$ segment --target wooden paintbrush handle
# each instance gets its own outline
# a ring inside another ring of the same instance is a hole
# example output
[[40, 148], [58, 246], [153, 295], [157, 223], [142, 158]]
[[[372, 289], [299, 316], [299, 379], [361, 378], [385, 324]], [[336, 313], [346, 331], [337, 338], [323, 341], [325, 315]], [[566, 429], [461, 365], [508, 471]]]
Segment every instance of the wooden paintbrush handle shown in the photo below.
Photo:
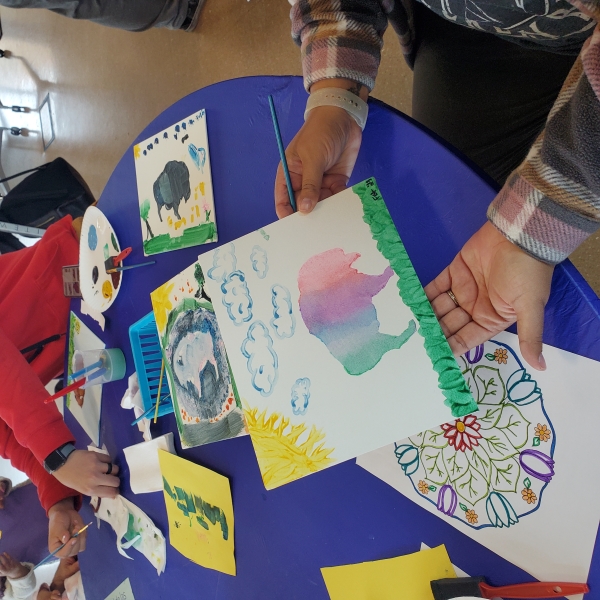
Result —
[[585, 584], [557, 582], [536, 582], [497, 587], [493, 587], [481, 582], [479, 586], [484, 598], [490, 599], [494, 597], [528, 599], [535, 599], [559, 597], [589, 592], [589, 587]]

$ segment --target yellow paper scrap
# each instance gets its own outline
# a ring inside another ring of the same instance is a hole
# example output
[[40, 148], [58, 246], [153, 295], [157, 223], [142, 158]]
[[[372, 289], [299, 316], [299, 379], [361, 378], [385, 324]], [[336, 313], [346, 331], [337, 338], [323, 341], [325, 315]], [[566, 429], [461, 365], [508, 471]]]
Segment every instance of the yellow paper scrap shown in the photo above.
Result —
[[201, 466], [164, 451], [159, 450], [159, 459], [163, 483], [163, 488], [169, 524], [169, 532], [170, 544], [185, 556], [200, 565], [231, 575], [236, 575], [234, 551], [234, 517], [230, 484], [227, 478]]
[[322, 568], [321, 572], [330, 596], [331, 600], [398, 600], [433, 600], [430, 582], [437, 579], [457, 577], [444, 545], [435, 548], [389, 559], [343, 566]]

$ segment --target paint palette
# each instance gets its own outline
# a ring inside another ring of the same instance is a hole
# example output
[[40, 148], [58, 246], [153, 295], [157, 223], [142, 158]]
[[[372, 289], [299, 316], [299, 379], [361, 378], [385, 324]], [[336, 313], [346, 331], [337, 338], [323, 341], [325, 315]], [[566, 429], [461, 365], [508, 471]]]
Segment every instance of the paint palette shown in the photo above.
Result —
[[102, 312], [108, 309], [113, 303], [119, 291], [121, 280], [121, 272], [109, 274], [106, 272], [105, 261], [120, 254], [120, 246], [111, 224], [103, 213], [96, 206], [91, 206], [86, 211], [83, 219], [81, 235], [79, 264], [81, 293], [85, 302], [93, 309]]

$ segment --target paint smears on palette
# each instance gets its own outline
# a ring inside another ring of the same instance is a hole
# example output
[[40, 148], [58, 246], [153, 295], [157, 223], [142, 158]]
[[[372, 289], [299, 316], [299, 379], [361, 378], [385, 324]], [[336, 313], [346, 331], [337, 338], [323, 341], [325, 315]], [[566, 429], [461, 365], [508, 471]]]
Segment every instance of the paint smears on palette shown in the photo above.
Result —
[[146, 256], [217, 241], [217, 235], [211, 174], [205, 110], [200, 110], [134, 146], [133, 148], [135, 163], [144, 253]]
[[85, 302], [92, 308], [101, 312], [105, 311], [113, 304], [120, 288], [122, 274], [118, 272], [109, 274], [106, 270], [106, 260], [117, 256], [121, 251], [119, 243], [111, 224], [103, 213], [96, 206], [91, 206], [86, 210], [82, 224], [79, 261], [81, 293]]

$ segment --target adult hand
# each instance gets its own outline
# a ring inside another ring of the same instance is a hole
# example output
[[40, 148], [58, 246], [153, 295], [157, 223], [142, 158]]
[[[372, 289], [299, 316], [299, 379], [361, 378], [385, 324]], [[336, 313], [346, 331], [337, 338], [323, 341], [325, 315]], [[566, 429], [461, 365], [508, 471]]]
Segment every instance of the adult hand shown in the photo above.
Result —
[[[354, 167], [362, 138], [362, 131], [351, 115], [341, 107], [321, 106], [313, 109], [309, 112], [306, 121], [286, 150], [286, 157], [298, 210], [306, 214], [312, 211], [317, 202], [344, 190]], [[282, 218], [294, 213], [289, 201], [287, 188], [281, 162], [277, 170], [275, 185], [275, 206], [278, 217]]]
[[[76, 450], [69, 455], [65, 464], [52, 474], [63, 484], [85, 495], [112, 498], [117, 497], [120, 480], [116, 476], [119, 471], [118, 467], [112, 463], [108, 455], [92, 451]], [[107, 474], [110, 468], [112, 474]]]
[[18, 579], [26, 576], [29, 572], [29, 568], [13, 558], [9, 553], [5, 552], [0, 555], [0, 576], [4, 576], [13, 579]]
[[[460, 355], [489, 339], [516, 321], [521, 352], [526, 361], [536, 370], [545, 370], [546, 365], [542, 352], [542, 338], [545, 306], [549, 297], [553, 267], [530, 256], [504, 237], [489, 221], [470, 238], [449, 266], [424, 289], [455, 355]], [[459, 308], [447, 293], [451, 289], [458, 302]]]
[[74, 509], [73, 498], [66, 498], [52, 506], [48, 511], [49, 523], [48, 548], [51, 553], [64, 543], [66, 543], [65, 547], [55, 555], [61, 559], [76, 555], [85, 550], [87, 531], [83, 532], [75, 538], [71, 539], [73, 535], [83, 527], [83, 521], [78, 512]]

